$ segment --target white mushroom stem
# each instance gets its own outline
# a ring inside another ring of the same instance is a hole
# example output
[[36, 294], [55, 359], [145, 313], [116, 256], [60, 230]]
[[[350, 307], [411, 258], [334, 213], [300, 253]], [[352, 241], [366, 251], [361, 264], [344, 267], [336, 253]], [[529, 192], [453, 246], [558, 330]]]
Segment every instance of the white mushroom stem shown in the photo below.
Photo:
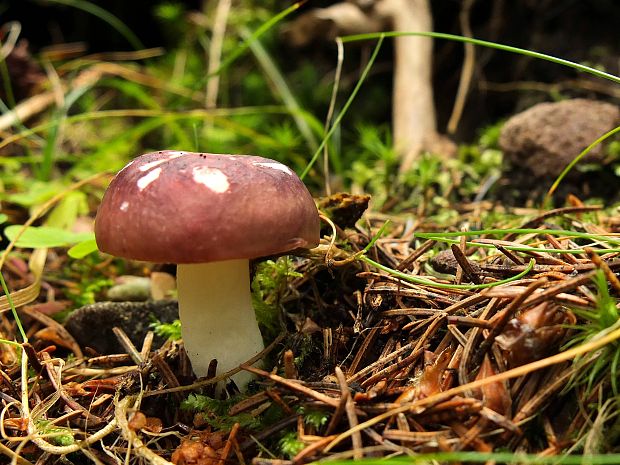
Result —
[[[245, 362], [264, 348], [263, 342], [251, 301], [249, 263], [248, 259], [242, 259], [196, 264], [186, 264], [178, 265], [177, 274], [179, 310], [184, 345], [196, 375], [200, 377], [207, 375], [209, 363], [213, 359], [218, 359], [217, 374], [221, 374]], [[242, 391], [252, 377], [248, 372], [241, 372], [232, 378]]]

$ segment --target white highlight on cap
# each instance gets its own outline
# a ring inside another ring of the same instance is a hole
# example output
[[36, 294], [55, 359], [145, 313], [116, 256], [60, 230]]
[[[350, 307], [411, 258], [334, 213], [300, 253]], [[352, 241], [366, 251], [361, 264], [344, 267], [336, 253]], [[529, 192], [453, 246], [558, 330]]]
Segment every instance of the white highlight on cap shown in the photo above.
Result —
[[123, 168], [118, 171], [117, 175], [126, 170], [135, 162], [135, 159], [133, 159], [127, 163]]
[[142, 177], [137, 181], [137, 185], [141, 192], [145, 188], [159, 177], [162, 171], [161, 167], [153, 170], [148, 173]]
[[171, 151], [165, 158], [153, 161], [145, 164], [139, 167], [138, 169], [143, 172], [147, 171], [159, 165], [167, 162], [173, 159], [183, 156], [185, 152], [177, 151]]
[[120, 206], [120, 210], [124, 212], [126, 212], [128, 208], [129, 204], [129, 202], [124, 200]]
[[192, 176], [195, 182], [202, 184], [214, 192], [219, 193], [223, 193], [227, 191], [230, 185], [227, 176], [221, 171], [219, 169], [211, 168], [204, 166], [195, 166], [192, 171]]
[[260, 166], [278, 170], [292, 176], [293, 172], [286, 166], [280, 163], [276, 162], [255, 162], [254, 165], [256, 166]]

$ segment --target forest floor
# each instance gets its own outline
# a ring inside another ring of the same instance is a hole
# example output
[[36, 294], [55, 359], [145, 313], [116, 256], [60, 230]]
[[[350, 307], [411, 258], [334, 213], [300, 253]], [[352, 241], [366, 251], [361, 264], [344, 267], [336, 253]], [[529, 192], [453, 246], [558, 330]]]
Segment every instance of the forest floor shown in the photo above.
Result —
[[[559, 150], [529, 162], [542, 169], [541, 160], [558, 164], [544, 175], [562, 178], [581, 157], [595, 151], [543, 202], [548, 183], [523, 169], [531, 140], [509, 161], [499, 141], [503, 120], [477, 129], [475, 142], [449, 145], [450, 154], [423, 153], [408, 170], [402, 169], [389, 124], [391, 51], [379, 53], [383, 37], [366, 40], [336, 58], [317, 58], [319, 50], [291, 51], [272, 28], [301, 3], [277, 14], [253, 3], [231, 9], [230, 40], [223, 27], [214, 41], [211, 20], [202, 12], [185, 10], [181, 2], [159, 2], [154, 9], [176, 39], [166, 48], [88, 54], [82, 42], [47, 48], [33, 59], [18, 22], [9, 23], [2, 32], [0, 144], [0, 265], [3, 289], [0, 301], [0, 463], [27, 465], [59, 464], [297, 465], [314, 461], [416, 463], [620, 464], [620, 399], [618, 381], [620, 357], [620, 216], [617, 183], [620, 174], [617, 117], [604, 129], [579, 134], [601, 112], [588, 110], [579, 125], [560, 122], [556, 133], [544, 132]], [[279, 160], [298, 173], [311, 192], [349, 191], [317, 200], [322, 223], [320, 246], [292, 257], [264, 257], [251, 263], [253, 303], [265, 343], [264, 352], [229, 372], [197, 379], [184, 349], [178, 322], [173, 265], [139, 263], [98, 253], [93, 232], [94, 217], [112, 175], [141, 152], [165, 149], [217, 153], [253, 153]], [[502, 45], [499, 49], [572, 67], [570, 74], [553, 84], [506, 82], [517, 89], [504, 94], [498, 107], [515, 108], [546, 100], [617, 99], [619, 78], [590, 66]], [[77, 331], [68, 323], [80, 309], [96, 307], [115, 293], [118, 301]], [[227, 379], [241, 370], [252, 374], [253, 380], [243, 392]], [[453, 75], [440, 76], [443, 82], [458, 82], [457, 59], [446, 52]], [[96, 8], [95, 14], [118, 29], [119, 21]], [[502, 72], [523, 67], [495, 57]], [[547, 118], [530, 124], [533, 130], [552, 127]], [[575, 135], [577, 150], [568, 150], [568, 135]], [[166, 313], [153, 318], [147, 309], [164, 308]], [[490, 100], [494, 91], [474, 82]], [[588, 178], [583, 190], [570, 183]], [[130, 317], [126, 308], [142, 308]]]
[[[214, 390], [221, 377], [195, 380], [181, 342], [172, 338], [157, 348], [150, 333], [138, 346], [119, 328], [115, 333], [124, 351], [102, 355], [86, 345], [82, 346], [52, 316], [65, 308], [63, 297], [79, 284], [60, 272], [71, 261], [62, 249], [21, 251], [4, 262], [9, 289], [24, 289], [37, 280], [27, 265], [48, 255], [39, 285], [48, 298], [16, 309], [28, 342], [1, 344], [3, 412], [0, 452], [15, 463], [133, 463], [138, 456], [146, 463], [207, 464], [226, 462], [284, 465], [319, 460], [401, 457], [413, 463], [472, 461], [503, 463], [518, 456], [519, 463], [544, 463], [573, 451], [577, 456], [612, 452], [617, 442], [617, 371], [620, 331], [618, 319], [620, 218], [617, 210], [581, 204], [545, 211], [530, 209], [507, 209], [483, 202], [459, 206], [459, 224], [470, 224], [469, 230], [446, 229], [430, 219], [363, 211], [364, 198], [342, 194], [322, 203], [324, 227], [320, 246], [301, 257], [269, 260], [256, 268], [253, 289], [259, 304], [276, 312], [270, 329], [264, 331], [267, 344], [260, 364], [240, 366], [256, 376], [247, 392]], [[123, 272], [150, 274], [153, 269], [123, 269], [108, 258], [94, 264], [99, 280], [114, 280]], [[20, 340], [20, 328], [9, 312], [2, 315], [3, 339]], [[490, 229], [479, 229], [479, 214], [495, 208], [504, 220]]]

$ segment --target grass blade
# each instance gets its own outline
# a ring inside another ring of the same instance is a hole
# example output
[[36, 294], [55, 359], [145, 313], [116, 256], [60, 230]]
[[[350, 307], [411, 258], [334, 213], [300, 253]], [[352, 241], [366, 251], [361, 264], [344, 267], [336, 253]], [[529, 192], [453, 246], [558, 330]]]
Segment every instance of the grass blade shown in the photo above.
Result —
[[374, 33], [352, 35], [341, 37], [344, 43], [374, 39], [379, 39], [385, 37], [414, 36], [421, 36], [467, 43], [519, 54], [551, 62], [565, 66], [620, 84], [620, 77], [612, 74], [601, 71], [591, 67], [543, 53], [483, 40], [444, 33], [430, 32], [408, 32], [390, 31], [392, 32]]
[[299, 177], [303, 180], [307, 175], [318, 158], [327, 142], [339, 126], [340, 122], [343, 118], [351, 104], [355, 98], [366, 78], [377, 56], [383, 42], [383, 38], [380, 34], [377, 44], [364, 69], [359, 79], [337, 118], [334, 121], [331, 127], [324, 137], [321, 143], [315, 152], [304, 170]]

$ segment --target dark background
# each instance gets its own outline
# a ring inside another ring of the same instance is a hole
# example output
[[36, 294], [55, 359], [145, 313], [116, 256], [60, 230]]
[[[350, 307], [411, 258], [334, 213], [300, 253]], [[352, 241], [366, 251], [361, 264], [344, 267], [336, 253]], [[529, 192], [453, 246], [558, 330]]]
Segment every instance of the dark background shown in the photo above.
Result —
[[[474, 5], [470, 20], [475, 37], [533, 50], [600, 67], [617, 75], [620, 58], [620, 6], [616, 0], [546, 0], [478, 0]], [[556, 83], [577, 78], [587, 81], [597, 80], [604, 88], [593, 91], [589, 86], [573, 85], [563, 93], [564, 97], [588, 97], [608, 100], [613, 99], [614, 90], [605, 91], [604, 87], [613, 85], [561, 66], [530, 58], [478, 47], [476, 71], [458, 138], [468, 139], [476, 129], [539, 101], [549, 100], [549, 92], [539, 91], [523, 93], [518, 88], [498, 90], [486, 83], [516, 83], [521, 82]], [[34, 56], [42, 47], [69, 42], [84, 42], [88, 53], [131, 50], [132, 46], [108, 24], [93, 15], [70, 6], [39, 0], [0, 0], [1, 23], [16, 20], [22, 24], [22, 37], [28, 39]], [[183, 34], [170, 34], [170, 27], [154, 14], [156, 6], [164, 2], [144, 0], [92, 0], [98, 5], [122, 20], [147, 47], [163, 47], [173, 50]], [[434, 69], [435, 92], [440, 130], [444, 127], [452, 107], [462, 65], [462, 44], [448, 41], [436, 41]], [[302, 50], [292, 49], [282, 40], [271, 40], [272, 52], [285, 72], [295, 69], [302, 61], [308, 60], [321, 71], [335, 68], [334, 46], [327, 43], [319, 43]], [[435, 31], [461, 34], [458, 19], [461, 2], [456, 0], [431, 1]], [[187, 12], [215, 6], [213, 1], [184, 0], [170, 3], [182, 5]], [[288, 6], [290, 2], [268, 1], [253, 4], [271, 8], [274, 15]], [[388, 71], [372, 79], [372, 85], [390, 87], [389, 66], [384, 66]], [[389, 101], [376, 107], [376, 120], [389, 119]], [[308, 9], [334, 3], [327, 1], [309, 1], [295, 15]], [[389, 65], [391, 50], [387, 43], [379, 61]], [[239, 1], [233, 7], [252, 9], [253, 2]], [[349, 60], [345, 63], [353, 69], [360, 64]], [[176, 29], [183, 31], [183, 23]]]

